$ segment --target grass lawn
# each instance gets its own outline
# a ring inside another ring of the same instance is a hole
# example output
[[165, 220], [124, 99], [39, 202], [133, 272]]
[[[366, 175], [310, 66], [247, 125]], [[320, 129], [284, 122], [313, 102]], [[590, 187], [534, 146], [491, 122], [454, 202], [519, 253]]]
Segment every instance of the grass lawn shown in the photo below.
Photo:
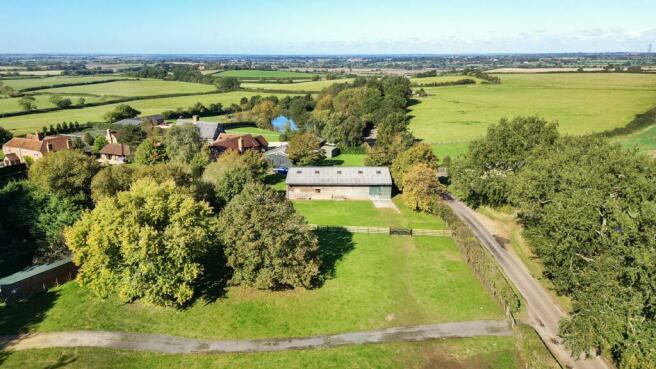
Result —
[[294, 201], [294, 206], [311, 224], [328, 225], [385, 227], [417, 228], [424, 229], [447, 229], [443, 220], [436, 216], [412, 211], [403, 204], [401, 197], [397, 196], [394, 201], [400, 210], [400, 214], [390, 209], [379, 209], [374, 207], [372, 201], [357, 201], [345, 200], [341, 201], [321, 200], [302, 200]]
[[42, 332], [72, 330], [99, 330], [162, 333], [191, 337], [230, 339], [303, 336], [375, 329], [385, 327], [477, 319], [503, 319], [503, 314], [491, 298], [483, 289], [451, 239], [444, 237], [410, 237], [381, 235], [320, 233], [321, 255], [326, 282], [320, 287], [310, 290], [301, 289], [273, 292], [240, 287], [228, 288], [226, 294], [214, 302], [200, 299], [184, 310], [146, 306], [140, 303], [123, 304], [114, 298], [102, 300], [74, 281], [34, 297], [27, 302], [0, 308], [0, 336], [20, 332]]
[[100, 84], [63, 87], [44, 90], [39, 91], [45, 93], [66, 94], [88, 94], [100, 96], [119, 96], [123, 97], [160, 95], [184, 93], [202, 93], [216, 90], [216, 86], [205, 84], [183, 82], [145, 79], [139, 80], [120, 81]]
[[[20, 98], [0, 98], [0, 113], [19, 112], [24, 110], [19, 104]], [[45, 108], [53, 108], [56, 106], [49, 101], [51, 95], [32, 95], [35, 99], [36, 106], [38, 109]], [[87, 103], [96, 102], [100, 101], [101, 99], [97, 97], [91, 96], [83, 96]], [[75, 106], [80, 96], [73, 96], [62, 94], [61, 97], [64, 98], [70, 98]]]
[[261, 135], [269, 142], [280, 142], [280, 134], [277, 132], [256, 127], [239, 127], [237, 128], [230, 128], [226, 129], [226, 133], [239, 134], [250, 134], [254, 136]]
[[246, 79], [273, 78], [298, 79], [309, 79], [319, 74], [315, 73], [311, 73], [288, 71], [266, 70], [229, 70], [215, 74], [220, 77], [234, 77]]
[[646, 74], [593, 74], [556, 73], [552, 74], [500, 74], [502, 81], [500, 85], [482, 84], [462, 86], [424, 88], [431, 96], [419, 99], [419, 104], [411, 106], [410, 128], [415, 136], [434, 146], [436, 152], [440, 152], [440, 144], [464, 143], [484, 135], [488, 126], [499, 121], [503, 117], [511, 118], [518, 115], [537, 115], [549, 120], [559, 120], [560, 132], [577, 135], [606, 130], [626, 125], [635, 115], [653, 107], [656, 100], [656, 75]]
[[[54, 124], [65, 121], [94, 122], [99, 122], [103, 121], [103, 115], [109, 111], [114, 109], [118, 104], [110, 104], [101, 106], [78, 109], [72, 109], [38, 114], [34, 114], [0, 119], [0, 126], [7, 128], [16, 135], [27, 133], [40, 128], [45, 125]], [[191, 106], [197, 102], [200, 102], [206, 105], [213, 103], [220, 103], [224, 106], [228, 106], [233, 103], [238, 103], [242, 97], [250, 97], [258, 94], [253, 92], [239, 91], [234, 92], [176, 97], [141, 100], [137, 100], [125, 103], [140, 111], [143, 115], [158, 114], [165, 110], [174, 110], [179, 107], [186, 108]], [[282, 98], [288, 94], [276, 94]]]
[[618, 142], [628, 147], [634, 147], [642, 152], [646, 152], [652, 154], [656, 154], [656, 125], [636, 133], [624, 136], [618, 137], [613, 141]]
[[7, 354], [4, 364], [0, 355], [0, 364], [7, 369], [77, 368], [81, 369], [114, 368], [170, 368], [175, 369], [238, 368], [302, 368], [317, 369], [330, 368], [341, 369], [345, 368], [360, 369], [370, 368], [385, 369], [402, 369], [436, 368], [451, 369], [461, 368], [474, 369], [510, 369], [519, 368], [513, 353], [512, 339], [508, 337], [482, 337], [476, 338], [412, 343], [401, 343], [344, 347], [331, 349], [244, 354], [226, 354], [166, 355], [162, 354], [88, 348], [35, 350]]
[[241, 84], [241, 88], [251, 89], [270, 90], [293, 91], [297, 91], [320, 92], [324, 88], [336, 83], [350, 82], [354, 79], [339, 79], [335, 80], [327, 80], [304, 82], [280, 84], [282, 83], [264, 83], [246, 82]]
[[125, 79], [126, 77], [111, 75], [99, 75], [97, 76], [85, 76], [81, 77], [75, 76], [63, 76], [39, 78], [2, 79], [2, 81], [5, 86], [9, 86], [17, 90], [34, 87], [43, 86], [48, 86], [56, 84], [71, 83], [83, 83], [95, 81]]
[[329, 166], [364, 166], [364, 160], [367, 156], [364, 154], [341, 154], [332, 158], [325, 158], [323, 164]]

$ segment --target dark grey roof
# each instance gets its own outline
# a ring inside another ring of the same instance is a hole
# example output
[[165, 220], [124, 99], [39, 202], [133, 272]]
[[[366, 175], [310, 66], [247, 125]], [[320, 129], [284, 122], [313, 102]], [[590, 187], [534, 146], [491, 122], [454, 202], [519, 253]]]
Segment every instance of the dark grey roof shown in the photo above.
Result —
[[199, 129], [201, 138], [208, 140], [214, 141], [223, 131], [222, 127], [219, 123], [203, 121], [197, 121], [195, 124], [192, 120], [178, 119], [176, 122], [177, 125], [196, 125]]
[[129, 125], [136, 126], [141, 124], [141, 118], [128, 118], [116, 122], [113, 124], [122, 125]]
[[331, 185], [338, 186], [366, 186], [370, 185], [383, 186], [392, 186], [392, 180], [388, 167], [293, 167], [289, 169], [286, 181], [287, 185], [306, 185], [327, 186]]

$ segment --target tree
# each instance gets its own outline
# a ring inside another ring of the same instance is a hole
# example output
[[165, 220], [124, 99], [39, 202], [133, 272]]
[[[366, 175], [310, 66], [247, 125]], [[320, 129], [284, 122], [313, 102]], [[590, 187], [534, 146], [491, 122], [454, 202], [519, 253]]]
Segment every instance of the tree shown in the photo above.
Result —
[[49, 99], [50, 102], [54, 105], [61, 109], [64, 109], [69, 107], [72, 105], [72, 101], [68, 98], [64, 98], [60, 95], [52, 95]]
[[280, 115], [281, 111], [279, 107], [273, 102], [267, 99], [259, 102], [253, 107], [252, 112], [256, 117], [255, 122], [258, 127], [264, 129], [273, 129], [272, 120]]
[[139, 164], [150, 165], [163, 162], [167, 160], [166, 151], [164, 146], [157, 138], [151, 137], [144, 140], [137, 148], [135, 152], [135, 156], [134, 163]]
[[219, 222], [227, 263], [233, 270], [232, 283], [242, 284], [262, 289], [275, 289], [291, 287], [311, 287], [319, 274], [318, 245], [317, 237], [308, 227], [304, 218], [296, 212], [290, 203], [268, 186], [260, 183], [251, 183], [227, 205], [220, 216]]
[[235, 77], [223, 77], [217, 79], [216, 84], [219, 91], [225, 92], [238, 90], [240, 87], [240, 80]]
[[90, 195], [90, 186], [92, 178], [99, 171], [99, 165], [95, 160], [75, 150], [64, 150], [50, 153], [34, 163], [29, 170], [29, 180], [44, 190], [70, 197], [75, 200], [84, 201], [88, 200]]
[[77, 102], [77, 105], [80, 106], [84, 106], [86, 103], [86, 99], [84, 97], [80, 97]]
[[94, 141], [94, 137], [88, 132], [86, 132], [83, 136], [82, 140], [85, 144], [89, 145], [93, 145], [95, 140]]
[[108, 144], [108, 141], [105, 136], [97, 136], [94, 141], [92, 149], [93, 153], [97, 154], [98, 153]]
[[208, 165], [205, 170], [202, 176], [203, 181], [212, 185], [216, 197], [218, 201], [218, 205], [223, 205], [227, 203], [235, 196], [241, 192], [246, 184], [256, 181], [261, 181], [266, 177], [268, 170], [268, 165], [264, 159], [262, 154], [252, 151], [248, 151], [242, 155], [232, 150], [221, 155], [217, 161]]
[[510, 178], [521, 169], [533, 150], [542, 145], [552, 145], [558, 137], [557, 123], [548, 123], [543, 119], [535, 117], [517, 117], [510, 121], [504, 118], [497, 124], [489, 127], [485, 138], [471, 142], [466, 156], [453, 162], [451, 173], [455, 187], [464, 195], [464, 200], [471, 205], [477, 206], [482, 205], [500, 206], [506, 204], [508, 193], [507, 184]]
[[403, 152], [394, 160], [390, 169], [392, 177], [399, 190], [403, 191], [403, 179], [405, 174], [414, 164], [423, 163], [427, 165], [434, 170], [437, 170], [438, 165], [438, 161], [429, 145], [420, 143]]
[[315, 135], [308, 133], [299, 133], [294, 135], [290, 141], [287, 151], [290, 160], [296, 165], [306, 166], [319, 164], [324, 158], [324, 154], [321, 148], [321, 142]]
[[192, 195], [179, 191], [172, 180], [161, 184], [149, 179], [145, 179], [134, 183], [129, 191], [121, 192], [114, 198], [103, 198], [92, 211], [84, 214], [81, 219], [66, 231], [66, 241], [73, 254], [73, 260], [78, 266], [77, 282], [87, 286], [99, 296], [104, 297], [116, 293], [121, 300], [129, 302], [139, 299], [151, 304], [165, 306], [181, 306], [189, 302], [194, 296], [194, 289], [203, 273], [202, 259], [214, 248], [218, 247], [215, 236], [216, 220], [208, 203], [195, 201]]
[[93, 177], [91, 184], [91, 197], [95, 203], [98, 203], [102, 198], [114, 196], [119, 192], [129, 190], [130, 187], [133, 181], [134, 168], [130, 165], [118, 165], [114, 166], [109, 166], [102, 169]]
[[347, 146], [356, 146], [362, 143], [364, 130], [366, 125], [358, 116], [349, 116], [339, 113], [333, 113], [328, 115], [323, 123], [322, 136], [324, 137], [330, 142]]
[[414, 210], [428, 211], [432, 203], [433, 199], [442, 189], [437, 177], [437, 172], [434, 168], [427, 164], [421, 162], [411, 166], [403, 177], [403, 189], [404, 187], [403, 197], [404, 201], [408, 207]]
[[147, 136], [146, 132], [140, 126], [130, 125], [125, 125], [118, 129], [117, 138], [120, 143], [130, 146], [132, 148], [136, 148]]
[[112, 122], [112, 123], [120, 120], [129, 118], [133, 118], [139, 115], [140, 111], [137, 110], [128, 105], [124, 104], [120, 104], [113, 110], [105, 114], [104, 117], [105, 121]]
[[23, 110], [28, 111], [29, 111], [37, 109], [36, 101], [34, 97], [27, 95], [21, 98], [18, 103], [19, 103]]
[[166, 152], [170, 160], [173, 162], [181, 164], [190, 164], [197, 154], [206, 149], [206, 144], [202, 139], [198, 128], [193, 125], [183, 125], [185, 126], [176, 125], [167, 130], [164, 141]]
[[8, 130], [3, 127], [0, 127], [0, 145], [4, 144], [12, 138], [13, 138], [13, 134]]

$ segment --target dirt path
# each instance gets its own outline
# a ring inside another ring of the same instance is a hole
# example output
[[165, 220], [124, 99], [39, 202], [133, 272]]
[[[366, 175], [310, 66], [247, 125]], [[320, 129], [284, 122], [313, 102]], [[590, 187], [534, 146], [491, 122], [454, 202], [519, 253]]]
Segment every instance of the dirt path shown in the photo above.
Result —
[[0, 349], [13, 351], [59, 347], [95, 347], [178, 354], [203, 353], [265, 352], [317, 348], [325, 348], [349, 345], [406, 341], [421, 341], [435, 339], [458, 338], [481, 336], [510, 336], [513, 332], [506, 321], [483, 320], [477, 321], [457, 322], [407, 327], [388, 328], [379, 330], [299, 338], [290, 338], [247, 340], [213, 340], [191, 339], [167, 335], [136, 333], [85, 331], [42, 333], [9, 337], [0, 337]]
[[611, 366], [598, 357], [576, 360], [563, 344], [561, 339], [558, 335], [559, 327], [559, 321], [567, 314], [552, 301], [548, 293], [540, 283], [532, 277], [527, 268], [517, 256], [502, 247], [487, 228], [476, 218], [474, 211], [458, 200], [451, 200], [446, 202], [458, 216], [465, 222], [480, 241], [490, 252], [507, 276], [524, 298], [526, 302], [531, 324], [546, 343], [550, 351], [564, 364], [575, 369], [610, 369]]

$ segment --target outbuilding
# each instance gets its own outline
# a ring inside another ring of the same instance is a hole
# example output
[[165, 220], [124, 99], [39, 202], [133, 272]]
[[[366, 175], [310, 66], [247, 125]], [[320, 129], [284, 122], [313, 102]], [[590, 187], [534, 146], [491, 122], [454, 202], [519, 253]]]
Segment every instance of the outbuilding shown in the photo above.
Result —
[[286, 181], [287, 189], [287, 198], [291, 200], [296, 199], [320, 199], [324, 200], [337, 199], [366, 200], [386, 200], [391, 199], [392, 189], [392, 180], [388, 167], [293, 167], [289, 169]]

